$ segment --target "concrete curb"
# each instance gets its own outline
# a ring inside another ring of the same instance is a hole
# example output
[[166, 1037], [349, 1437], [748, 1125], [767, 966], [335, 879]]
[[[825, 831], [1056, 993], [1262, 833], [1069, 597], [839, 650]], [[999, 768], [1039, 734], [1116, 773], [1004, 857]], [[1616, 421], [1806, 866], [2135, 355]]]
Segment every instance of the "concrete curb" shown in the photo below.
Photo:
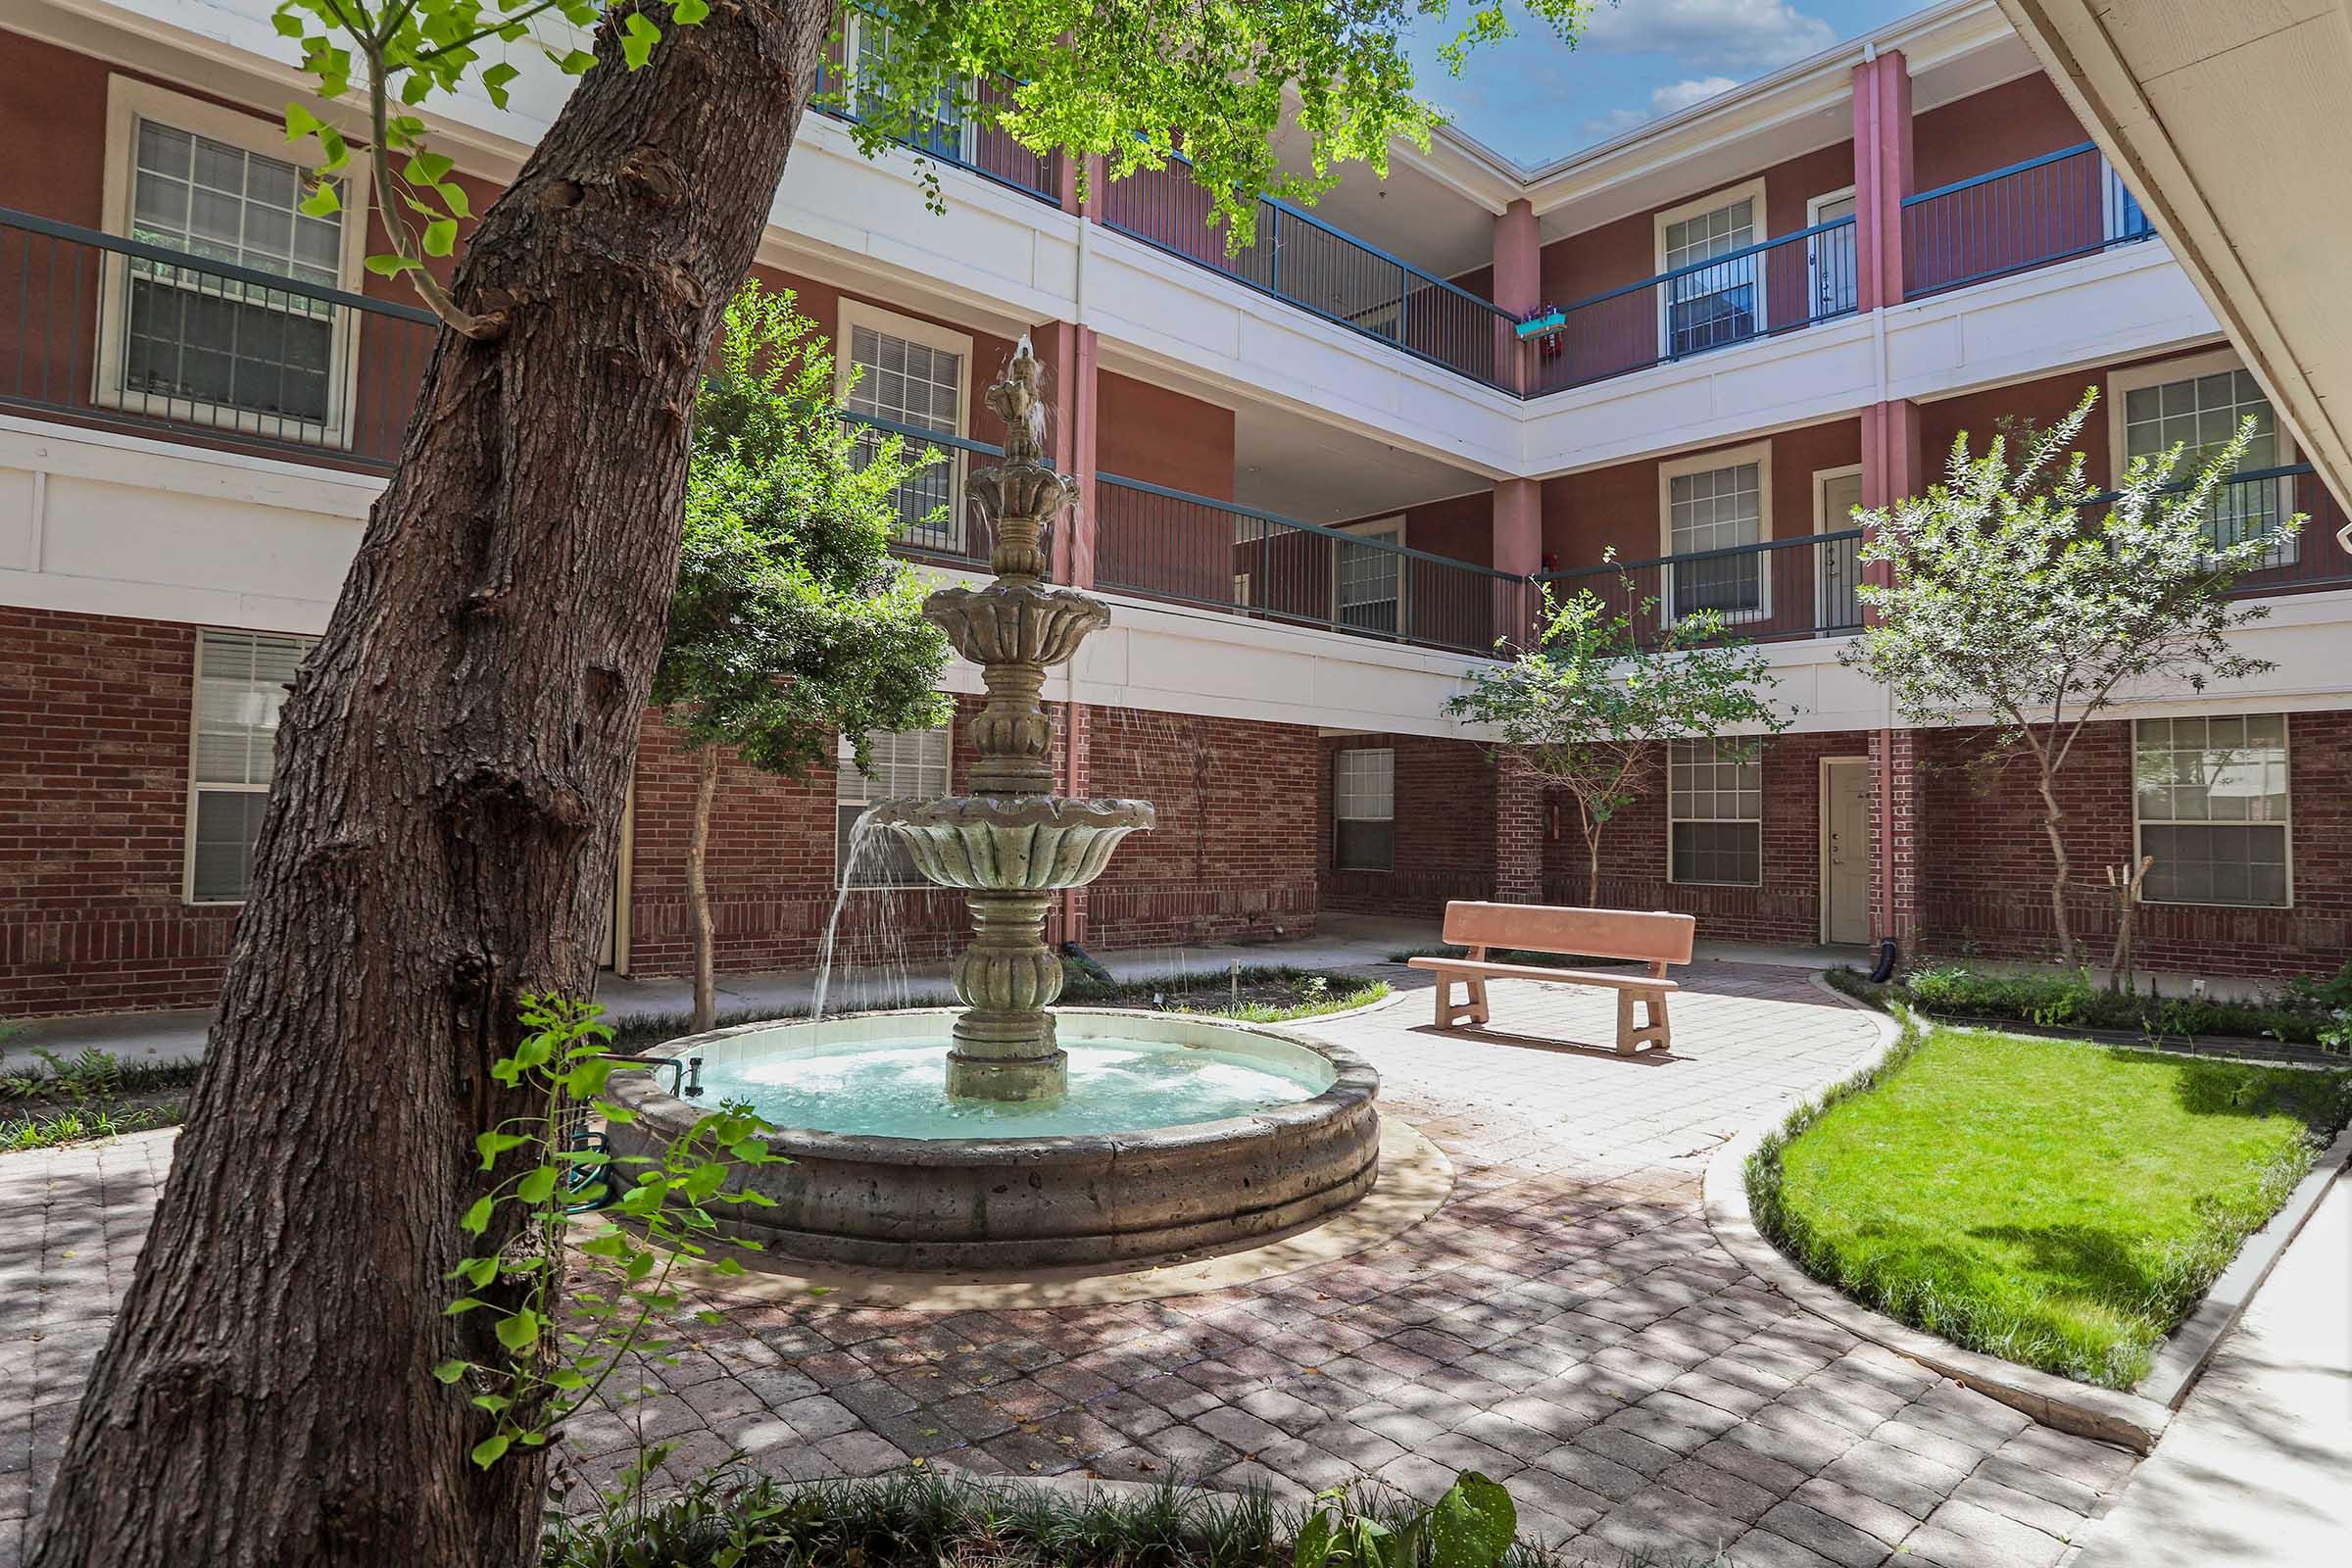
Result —
[[[1703, 1190], [1704, 1212], [1716, 1239], [1735, 1258], [1789, 1299], [1861, 1339], [1879, 1345], [2058, 1430], [2125, 1446], [2143, 1454], [2151, 1451], [2174, 1412], [2168, 1405], [2136, 1395], [2099, 1389], [1963, 1348], [1872, 1310], [1805, 1274], [1755, 1229], [1745, 1184], [1746, 1161], [1786, 1113], [1749, 1127], [1720, 1150], [1707, 1167]], [[1879, 1051], [1859, 1071], [1878, 1064], [1900, 1034], [1893, 1019], [1843, 995], [1816, 975], [1813, 985], [1875, 1020], [1881, 1036]]]

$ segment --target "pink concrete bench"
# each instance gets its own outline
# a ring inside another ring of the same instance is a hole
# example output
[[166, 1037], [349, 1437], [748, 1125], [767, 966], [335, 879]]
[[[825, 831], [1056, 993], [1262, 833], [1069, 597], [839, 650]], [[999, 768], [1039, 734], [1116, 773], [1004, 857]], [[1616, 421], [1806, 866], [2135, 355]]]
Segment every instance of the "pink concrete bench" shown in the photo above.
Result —
[[[1668, 963], [1690, 963], [1694, 942], [1694, 918], [1686, 914], [1474, 902], [1448, 902], [1442, 935], [1447, 944], [1468, 950], [1462, 957], [1428, 956], [1411, 957], [1408, 964], [1437, 974], [1436, 1026], [1444, 1030], [1463, 1020], [1478, 1026], [1490, 1022], [1486, 982], [1499, 977], [1613, 988], [1618, 994], [1616, 1051], [1631, 1055], [1643, 1044], [1671, 1049], [1666, 997], [1680, 987], [1666, 976]], [[1646, 963], [1645, 973], [1567, 969], [1486, 961], [1490, 948], [1636, 960]], [[1464, 984], [1466, 1001], [1453, 1002], [1455, 981]], [[1638, 1002], [1645, 1016], [1637, 1021]]]

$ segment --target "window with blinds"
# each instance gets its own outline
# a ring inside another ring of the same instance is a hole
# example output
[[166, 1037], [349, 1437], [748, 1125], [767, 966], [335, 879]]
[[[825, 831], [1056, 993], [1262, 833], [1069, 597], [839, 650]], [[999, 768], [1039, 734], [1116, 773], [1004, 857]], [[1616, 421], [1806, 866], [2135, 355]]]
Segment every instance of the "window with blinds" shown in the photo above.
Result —
[[288, 686], [312, 640], [286, 636], [207, 630], [198, 639], [185, 897], [193, 904], [242, 903], [250, 892], [254, 851], [273, 771], [275, 734]]
[[2138, 719], [2134, 731], [2134, 800], [2140, 854], [2154, 858], [2141, 888], [2147, 902], [2280, 908], [2290, 904], [2287, 719], [2281, 714]]
[[1335, 827], [1334, 863], [1339, 870], [1393, 871], [1395, 844], [1394, 751], [1390, 749], [1354, 749], [1335, 753], [1333, 790]]
[[1761, 770], [1758, 756], [1713, 740], [1676, 741], [1670, 746], [1669, 782], [1670, 878], [1673, 882], [1752, 886], [1761, 883]]
[[936, 799], [950, 794], [951, 730], [941, 729], [875, 733], [867, 737], [870, 770], [858, 767], [851, 739], [841, 737], [836, 775], [837, 834], [837, 878], [843, 884], [867, 887], [923, 885], [909, 858], [894, 837], [872, 833], [861, 843], [858, 832], [859, 819], [872, 803], [893, 798]]
[[[858, 372], [845, 402], [850, 413], [915, 429], [959, 437], [964, 400], [965, 355], [858, 321], [847, 332], [849, 360]], [[951, 554], [964, 552], [964, 528], [960, 505], [961, 450], [948, 450], [948, 461], [930, 466], [899, 487], [895, 497], [901, 519], [901, 536], [910, 545]], [[881, 437], [871, 435], [860, 442], [860, 452], [870, 453]]]

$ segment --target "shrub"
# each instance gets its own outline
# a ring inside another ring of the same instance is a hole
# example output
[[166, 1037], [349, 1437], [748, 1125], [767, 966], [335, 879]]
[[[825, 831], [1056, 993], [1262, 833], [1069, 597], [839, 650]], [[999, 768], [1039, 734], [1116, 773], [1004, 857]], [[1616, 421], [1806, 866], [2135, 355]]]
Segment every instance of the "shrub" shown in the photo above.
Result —
[[2291, 984], [2284, 1000], [2268, 1004], [2235, 1002], [2204, 997], [2117, 993], [2097, 984], [2087, 970], [2053, 967], [1990, 971], [1950, 963], [1911, 970], [1887, 985], [1874, 987], [1849, 971], [1832, 972], [1839, 988], [1876, 1004], [1898, 1001], [1943, 1018], [2011, 1021], [2047, 1029], [2100, 1029], [2128, 1031], [2154, 1037], [2209, 1037], [2262, 1039], [2286, 1044], [2327, 1044], [2329, 1033], [2349, 1033], [2344, 1016], [2327, 1010], [2321, 1001], [2340, 985], [2352, 991], [2352, 979]]

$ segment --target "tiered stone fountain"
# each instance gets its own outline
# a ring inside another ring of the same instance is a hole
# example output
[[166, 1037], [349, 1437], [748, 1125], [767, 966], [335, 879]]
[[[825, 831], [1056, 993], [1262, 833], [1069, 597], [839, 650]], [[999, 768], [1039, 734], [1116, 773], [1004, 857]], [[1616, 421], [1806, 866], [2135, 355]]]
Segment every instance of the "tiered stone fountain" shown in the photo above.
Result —
[[[891, 1268], [986, 1269], [1105, 1264], [1230, 1247], [1298, 1228], [1357, 1200], [1376, 1182], [1380, 1141], [1375, 1073], [1346, 1049], [1270, 1029], [1163, 1012], [1051, 1008], [1062, 990], [1062, 964], [1044, 937], [1053, 895], [1094, 881], [1121, 840], [1155, 820], [1149, 801], [1068, 799], [1054, 794], [1054, 726], [1041, 699], [1044, 675], [1109, 619], [1105, 605], [1049, 581], [1048, 527], [1075, 499], [1076, 484], [1043, 463], [1042, 369], [1025, 344], [987, 398], [1007, 426], [1005, 462], [969, 478], [972, 501], [993, 529], [993, 583], [933, 593], [925, 612], [983, 672], [988, 701], [975, 722], [978, 760], [960, 797], [878, 802], [869, 816], [906, 846], [928, 881], [964, 891], [977, 935], [952, 968], [962, 1011], [907, 1010], [723, 1030], [672, 1042], [650, 1054], [693, 1059], [703, 1102], [744, 1100], [783, 1129], [768, 1140], [791, 1163], [750, 1167], [746, 1178], [775, 1205], [736, 1210], [730, 1220], [788, 1255]], [[700, 1109], [631, 1074], [613, 1087], [639, 1119], [610, 1131], [616, 1153], [645, 1153], [690, 1129]]]

